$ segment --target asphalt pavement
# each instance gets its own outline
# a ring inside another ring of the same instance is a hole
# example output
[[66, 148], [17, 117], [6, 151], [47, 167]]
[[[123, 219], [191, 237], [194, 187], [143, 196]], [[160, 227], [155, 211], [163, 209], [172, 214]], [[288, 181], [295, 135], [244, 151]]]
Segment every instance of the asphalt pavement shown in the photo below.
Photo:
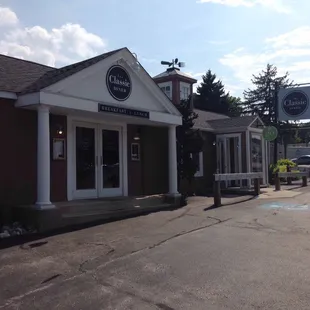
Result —
[[302, 193], [295, 197], [289, 198], [252, 199], [244, 202], [215, 209], [211, 208], [212, 200], [203, 198], [193, 198], [188, 206], [174, 211], [164, 211], [139, 217], [91, 227], [76, 231], [44, 238], [0, 250], [0, 309], [114, 309], [161, 309], [165, 310], [180, 309], [247, 309], [310, 309], [310, 237], [310, 192], [304, 188]]

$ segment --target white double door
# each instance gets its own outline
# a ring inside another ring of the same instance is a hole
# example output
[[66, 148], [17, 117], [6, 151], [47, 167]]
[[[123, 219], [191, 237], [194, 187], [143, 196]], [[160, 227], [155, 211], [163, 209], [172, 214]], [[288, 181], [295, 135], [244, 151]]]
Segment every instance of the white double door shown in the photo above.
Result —
[[121, 128], [96, 124], [80, 122], [73, 123], [73, 136], [74, 134], [73, 152], [74, 182], [73, 199], [82, 199], [102, 197], [123, 196], [123, 167], [121, 158], [122, 150]]

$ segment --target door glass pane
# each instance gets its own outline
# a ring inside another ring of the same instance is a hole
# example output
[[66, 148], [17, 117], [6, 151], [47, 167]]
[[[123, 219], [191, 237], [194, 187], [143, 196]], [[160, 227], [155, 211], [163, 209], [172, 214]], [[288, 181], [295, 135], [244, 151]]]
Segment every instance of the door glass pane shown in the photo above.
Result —
[[76, 127], [76, 190], [92, 189], [96, 189], [96, 176], [95, 153], [95, 128]]
[[251, 144], [251, 148], [252, 166], [252, 171], [255, 172], [262, 172], [263, 170], [262, 151], [262, 141], [261, 137], [256, 135], [252, 135]]
[[111, 130], [102, 130], [102, 180], [103, 188], [120, 188], [120, 182], [119, 151], [119, 132]]

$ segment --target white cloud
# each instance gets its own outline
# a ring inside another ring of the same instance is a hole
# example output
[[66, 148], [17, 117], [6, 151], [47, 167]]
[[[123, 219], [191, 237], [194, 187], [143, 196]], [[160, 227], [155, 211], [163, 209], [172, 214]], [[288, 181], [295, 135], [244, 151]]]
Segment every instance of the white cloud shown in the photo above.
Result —
[[259, 5], [266, 8], [276, 11], [280, 13], [286, 13], [286, 14], [291, 12], [291, 8], [287, 5], [285, 0], [199, 0], [198, 3], [212, 3], [224, 5], [233, 7], [237, 7], [242, 6], [250, 8]]
[[72, 24], [68, 23], [58, 28], [54, 28], [50, 31], [40, 26], [24, 28], [17, 24], [6, 31], [0, 24], [0, 53], [45, 64], [51, 66], [68, 64], [77, 61], [94, 56], [105, 51], [107, 45], [106, 41], [97, 35], [89, 32], [78, 24]]
[[267, 37], [266, 42], [271, 44], [274, 48], [280, 48], [303, 47], [310, 46], [310, 26], [303, 26], [281, 35], [272, 38], [268, 38]]
[[18, 23], [18, 19], [16, 15], [11, 9], [3, 7], [0, 7], [0, 26], [9, 26], [14, 25]]
[[306, 27], [301, 27], [294, 30], [271, 38], [267, 38], [262, 44], [262, 48], [261, 52], [252, 52], [244, 48], [241, 48], [223, 56], [219, 60], [221, 64], [231, 69], [235, 78], [237, 83], [241, 83], [244, 89], [251, 85], [252, 74], [256, 74], [266, 68], [267, 62], [277, 66], [279, 75], [289, 72], [292, 79], [297, 83], [310, 82], [310, 61], [308, 60], [310, 56], [310, 27]]
[[209, 44], [214, 45], [226, 45], [230, 43], [232, 41], [228, 40], [212, 40], [208, 41]]

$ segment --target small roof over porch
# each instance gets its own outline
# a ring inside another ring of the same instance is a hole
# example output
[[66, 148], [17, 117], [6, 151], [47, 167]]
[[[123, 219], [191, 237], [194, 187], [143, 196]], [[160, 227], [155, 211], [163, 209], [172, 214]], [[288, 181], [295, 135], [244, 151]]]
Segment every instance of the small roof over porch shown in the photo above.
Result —
[[225, 115], [196, 109], [194, 111], [197, 113], [198, 117], [195, 121], [195, 128], [205, 131], [212, 132], [216, 134], [222, 134], [234, 132], [243, 132], [249, 130], [249, 129], [260, 130], [262, 131], [264, 127], [264, 124], [260, 118], [256, 115], [245, 116], [235, 117], [229, 117]]

